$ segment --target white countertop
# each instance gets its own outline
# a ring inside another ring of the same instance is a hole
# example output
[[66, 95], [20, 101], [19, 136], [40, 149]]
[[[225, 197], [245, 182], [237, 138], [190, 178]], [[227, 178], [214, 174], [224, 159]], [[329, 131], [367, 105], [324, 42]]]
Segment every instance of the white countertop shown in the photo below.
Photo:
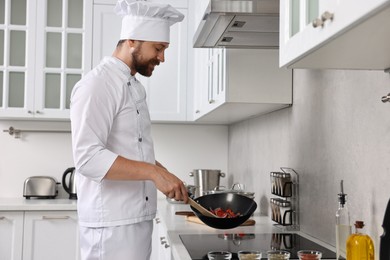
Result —
[[70, 211], [77, 210], [77, 200], [61, 199], [42, 199], [10, 198], [0, 198], [0, 211], [66, 211]]
[[[186, 221], [185, 216], [175, 215], [175, 212], [180, 211], [191, 211], [190, 205], [180, 204], [172, 204], [167, 202], [165, 198], [158, 198], [158, 215], [157, 217], [161, 219], [161, 222], [168, 234], [168, 241], [171, 247], [172, 253], [174, 260], [191, 260], [190, 256], [183, 244], [179, 236], [181, 234], [200, 234], [251, 233], [255, 234], [262, 233], [280, 233], [284, 231], [273, 225], [273, 223], [268, 216], [260, 216], [255, 213], [251, 218], [255, 220], [256, 224], [253, 226], [241, 226], [233, 229], [223, 230], [214, 229], [205, 225]], [[0, 211], [73, 211], [77, 210], [77, 200], [61, 199], [36, 199], [14, 198], [0, 198]], [[309, 239], [335, 252], [335, 248], [306, 234], [301, 232], [296, 232], [300, 235]], [[288, 231], [290, 233], [294, 232]]]

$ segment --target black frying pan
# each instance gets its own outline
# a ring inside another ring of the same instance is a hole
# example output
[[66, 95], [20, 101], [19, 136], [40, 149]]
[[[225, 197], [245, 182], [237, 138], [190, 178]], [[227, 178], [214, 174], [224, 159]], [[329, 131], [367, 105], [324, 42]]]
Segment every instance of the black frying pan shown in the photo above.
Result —
[[233, 193], [218, 193], [214, 194], [210, 194], [199, 197], [194, 200], [205, 208], [208, 209], [212, 209], [221, 208], [225, 210], [230, 209], [235, 213], [240, 213], [240, 216], [235, 218], [218, 218], [208, 217], [203, 215], [197, 210], [191, 206], [191, 208], [194, 212], [199, 218], [202, 222], [211, 227], [218, 229], [229, 229], [234, 228], [240, 225], [246, 221], [253, 213], [256, 210], [257, 206], [256, 202], [252, 199], [245, 196]]

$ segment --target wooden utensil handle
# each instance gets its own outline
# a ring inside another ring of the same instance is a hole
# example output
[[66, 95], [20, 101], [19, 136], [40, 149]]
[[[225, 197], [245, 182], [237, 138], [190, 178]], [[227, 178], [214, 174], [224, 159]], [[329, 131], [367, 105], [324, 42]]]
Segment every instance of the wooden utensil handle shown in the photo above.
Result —
[[205, 216], [209, 217], [213, 217], [218, 218], [218, 216], [214, 214], [210, 211], [205, 208], [196, 202], [191, 198], [189, 196], [189, 204], [193, 207], [197, 209], [197, 210]]

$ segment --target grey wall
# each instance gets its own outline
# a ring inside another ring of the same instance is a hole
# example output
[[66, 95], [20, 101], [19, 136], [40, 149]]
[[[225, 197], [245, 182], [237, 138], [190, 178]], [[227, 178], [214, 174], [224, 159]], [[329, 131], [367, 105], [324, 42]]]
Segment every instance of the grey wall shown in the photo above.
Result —
[[281, 167], [291, 167], [300, 174], [300, 211], [301, 231], [334, 245], [335, 241], [335, 230], [334, 225], [340, 179], [344, 179], [344, 188], [348, 196], [348, 202], [352, 221], [363, 220], [366, 224], [365, 230], [374, 240], [377, 252], [379, 248], [379, 237], [382, 233], [381, 227], [384, 211], [390, 196], [390, 103], [382, 103], [380, 98], [390, 92], [390, 75], [380, 71], [358, 71], [294, 70], [294, 98], [292, 107], [229, 126], [229, 171], [235, 175], [231, 182], [244, 182], [247, 188], [256, 192], [256, 199], [260, 206], [261, 213], [269, 215], [270, 183], [269, 172], [279, 171]]

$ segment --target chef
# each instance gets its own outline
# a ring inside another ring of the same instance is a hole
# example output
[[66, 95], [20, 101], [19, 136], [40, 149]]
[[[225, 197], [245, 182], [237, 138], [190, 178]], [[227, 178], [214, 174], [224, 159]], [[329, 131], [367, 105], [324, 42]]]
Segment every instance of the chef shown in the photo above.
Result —
[[[71, 116], [73, 157], [76, 169], [76, 178], [78, 201], [77, 205], [80, 231], [81, 260], [97, 259], [102, 260], [141, 260], [150, 258], [151, 251], [152, 221], [156, 214], [157, 189], [170, 198], [187, 202], [188, 198], [186, 189], [182, 181], [155, 160], [153, 142], [151, 134], [151, 123], [147, 105], [145, 89], [136, 78], [137, 73], [149, 77], [157, 65], [165, 61], [164, 53], [169, 46], [170, 25], [183, 20], [184, 16], [170, 5], [131, 0], [119, 0], [115, 8], [117, 14], [123, 16], [120, 39], [112, 55], [103, 59], [100, 64], [87, 74], [75, 85], [71, 95]], [[161, 82], [160, 88], [164, 88], [164, 82]]]

